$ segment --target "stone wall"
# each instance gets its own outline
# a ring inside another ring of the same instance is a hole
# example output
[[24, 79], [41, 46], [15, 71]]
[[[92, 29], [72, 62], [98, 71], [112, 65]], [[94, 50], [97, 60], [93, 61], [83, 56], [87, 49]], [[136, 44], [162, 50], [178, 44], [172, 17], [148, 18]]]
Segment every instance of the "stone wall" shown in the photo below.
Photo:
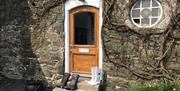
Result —
[[0, 0], [0, 26], [1, 31], [0, 32], [1, 36], [0, 51], [1, 55], [0, 62], [0, 73], [10, 78], [15, 79], [26, 79], [43, 80], [47, 80], [51, 82], [60, 76], [59, 75], [63, 73], [64, 55], [64, 33], [63, 29], [64, 23], [63, 25], [64, 17], [64, 7], [63, 3], [59, 1], [47, 0], [46, 1], [42, 0], [35, 1], [31, 0]]
[[[48, 10], [50, 11], [44, 11], [47, 9], [43, 9], [42, 12], [47, 12], [44, 16], [39, 18], [38, 24], [35, 25], [31, 27], [31, 35], [32, 49], [35, 54], [37, 57], [43, 72], [47, 80], [48, 79], [49, 81], [53, 81], [56, 79], [60, 76], [60, 73], [62, 76], [64, 69], [64, 36], [64, 27], [63, 29], [64, 23], [63, 25], [64, 19], [64, 5], [62, 4], [59, 5], [54, 7], [54, 3], [53, 5], [52, 3], [53, 9], [50, 4], [48, 7], [46, 3], [51, 3], [51, 0], [48, 2], [43, 3], [47, 6], [42, 6], [46, 8], [52, 8]], [[41, 11], [41, 9], [39, 9], [39, 10], [34, 7], [31, 7], [31, 10], [34, 11]], [[38, 17], [35, 14], [34, 18]], [[38, 3], [42, 3], [40, 0]]]
[[[161, 60], [166, 50], [168, 55], [162, 60], [166, 60], [165, 68], [170, 72], [171, 76], [176, 77], [180, 77], [180, 67], [179, 61], [180, 55], [180, 51], [178, 51], [180, 46], [179, 41], [169, 37], [168, 39], [164, 36], [166, 36], [166, 32], [163, 32], [168, 29], [170, 24], [172, 24], [171, 20], [169, 20], [173, 17], [172, 15], [172, 11], [176, 8], [172, 7], [168, 7], [168, 3], [166, 3], [162, 0], [159, 1], [161, 2], [163, 9], [163, 15], [159, 23], [151, 28], [139, 28], [132, 23], [131, 21], [129, 12], [133, 4], [132, 1], [134, 0], [129, 0], [123, 1], [119, 0], [110, 0], [109, 2], [104, 1], [104, 21], [102, 31], [102, 36], [104, 45], [105, 57], [103, 65], [103, 70], [107, 71], [108, 78], [107, 82], [108, 86], [107, 91], [126, 91], [128, 87], [128, 85], [132, 83], [133, 82], [143, 82], [144, 79], [136, 74], [137, 73], [141, 73], [146, 77], [147, 73], [143, 74], [145, 72], [149, 72], [153, 74], [155, 73], [153, 68], [152, 65], [156, 67], [158, 61]], [[179, 37], [179, 28], [177, 29], [172, 29], [173, 36], [177, 36], [178, 39]], [[174, 0], [174, 2], [172, 1], [170, 5], [172, 5], [176, 6]], [[156, 78], [154, 79], [160, 79], [158, 78], [154, 77]], [[153, 80], [153, 78], [151, 79], [149, 80]], [[166, 47], [166, 49], [163, 48]]]
[[[0, 20], [0, 32], [1, 36], [0, 41], [0, 73], [5, 76], [10, 78], [17, 79], [25, 79], [44, 80], [50, 83], [57, 79], [63, 73], [64, 69], [64, 31], [63, 27], [64, 15], [64, 6], [60, 0], [0, 0]], [[170, 17], [172, 17], [171, 13], [168, 11], [172, 10], [168, 7], [167, 8], [167, 3], [165, 3], [160, 0], [162, 3], [163, 9], [163, 16], [160, 22], [156, 26], [151, 29], [140, 29], [133, 24], [132, 23], [129, 16], [130, 6], [131, 8], [130, 0], [123, 1], [121, 0], [113, 0], [115, 1], [112, 7], [110, 7], [111, 11], [108, 11], [110, 4], [106, 4], [104, 1], [104, 21], [102, 29], [102, 35], [104, 46], [105, 56], [103, 64], [103, 68], [107, 73], [109, 78], [108, 83], [111, 84], [108, 89], [115, 89], [113, 90], [121, 89], [121, 87], [125, 87], [132, 82], [136, 80], [142, 80], [135, 75], [125, 66], [132, 67], [136, 67], [136, 70], [151, 70], [151, 67], [145, 63], [156, 64], [159, 59], [163, 56], [164, 50], [163, 48], [164, 44], [165, 39], [166, 41], [164, 30], [166, 30], [170, 23]], [[179, 64], [180, 52], [178, 49], [180, 48], [180, 44], [179, 40], [174, 41], [170, 38], [167, 43], [167, 49], [173, 42], [173, 46], [168, 53], [169, 53], [168, 58], [166, 56], [167, 63], [167, 67], [168, 71], [179, 77], [180, 71]], [[175, 28], [172, 33], [177, 39], [180, 37], [180, 32]], [[123, 25], [122, 27], [116, 27], [116, 23], [118, 25]], [[106, 21], [108, 16], [110, 16], [109, 21]], [[128, 90], [123, 88], [123, 91]], [[126, 64], [126, 66], [120, 64]], [[116, 83], [121, 82], [123, 83]]]
[[[33, 22], [30, 16], [31, 16], [31, 14], [28, 7], [27, 2], [25, 2], [22, 0], [1, 0], [0, 3], [0, 13], [1, 11], [0, 18], [0, 23], [1, 29], [0, 33], [1, 35], [0, 48], [1, 52], [0, 65], [0, 72], [6, 76], [10, 78], [21, 79], [23, 78], [26, 73], [26, 69], [27, 69], [23, 55], [24, 49], [24, 44], [25, 44], [22, 38], [24, 37], [23, 32], [27, 31], [28, 32], [29, 32], [28, 27]], [[28, 44], [30, 40], [28, 38]], [[29, 50], [31, 50], [30, 48]]]

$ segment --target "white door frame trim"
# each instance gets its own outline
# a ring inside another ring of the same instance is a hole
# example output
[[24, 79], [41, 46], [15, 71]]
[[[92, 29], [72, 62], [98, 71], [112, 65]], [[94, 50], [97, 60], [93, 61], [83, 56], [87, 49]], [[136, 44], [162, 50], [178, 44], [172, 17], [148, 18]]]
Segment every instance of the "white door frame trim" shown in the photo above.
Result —
[[103, 62], [103, 57], [102, 44], [101, 33], [102, 21], [103, 23], [102, 11], [103, 7], [102, 9], [102, 1], [100, 0], [85, 0], [85, 2], [82, 2], [78, 0], [68, 0], [65, 4], [65, 16], [64, 27], [65, 31], [64, 29], [65, 35], [65, 72], [69, 73], [70, 71], [69, 67], [70, 69], [69, 54], [70, 54], [69, 51], [69, 11], [74, 8], [85, 5], [91, 6], [95, 7], [99, 9], [99, 16], [100, 14], [99, 20], [100, 18], [99, 23], [99, 68], [100, 68], [104, 67], [102, 66]]

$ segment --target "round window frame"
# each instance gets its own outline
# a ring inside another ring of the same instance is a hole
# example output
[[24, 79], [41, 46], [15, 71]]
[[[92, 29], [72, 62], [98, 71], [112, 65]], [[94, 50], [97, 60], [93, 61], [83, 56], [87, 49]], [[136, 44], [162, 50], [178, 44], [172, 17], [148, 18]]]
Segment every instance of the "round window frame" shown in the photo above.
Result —
[[[150, 24], [148, 25], [142, 25], [135, 23], [133, 19], [132, 14], [133, 9], [138, 2], [140, 2], [141, 3], [140, 6], [142, 3], [142, 0], [137, 0], [136, 2], [135, 0], [135, 4], [134, 2], [131, 8], [130, 16], [131, 20], [133, 23], [135, 25], [140, 28], [150, 28], [154, 26], [158, 23], [159, 23], [160, 19], [161, 20], [163, 13], [163, 9], [161, 3], [157, 0], [153, 0], [160, 6], [158, 6], [161, 11], [159, 17], [158, 15], [158, 20], [153, 24], [148, 23]], [[142, 10], [142, 9], [141, 5], [140, 8], [139, 7], [140, 10], [140, 14]], [[149, 7], [152, 8], [152, 6]], [[141, 19], [140, 17], [139, 19]], [[140, 15], [141, 17], [141, 14]]]

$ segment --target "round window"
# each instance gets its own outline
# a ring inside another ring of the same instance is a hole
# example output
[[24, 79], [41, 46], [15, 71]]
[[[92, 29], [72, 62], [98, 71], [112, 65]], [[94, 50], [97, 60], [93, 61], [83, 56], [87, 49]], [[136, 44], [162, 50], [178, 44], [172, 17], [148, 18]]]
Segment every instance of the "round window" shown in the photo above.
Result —
[[132, 21], [136, 26], [143, 27], [150, 27], [156, 24], [160, 19], [162, 15], [162, 8], [160, 4], [157, 0], [140, 0], [136, 2], [133, 6], [131, 10], [131, 17]]

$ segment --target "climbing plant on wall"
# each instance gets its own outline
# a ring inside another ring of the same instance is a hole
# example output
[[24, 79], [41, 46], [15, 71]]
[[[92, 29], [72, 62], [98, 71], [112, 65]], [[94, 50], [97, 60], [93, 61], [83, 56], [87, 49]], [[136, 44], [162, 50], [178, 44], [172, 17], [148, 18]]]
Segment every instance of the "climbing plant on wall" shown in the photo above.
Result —
[[131, 73], [139, 78], [149, 80], [160, 78], [166, 78], [172, 80], [174, 80], [176, 71], [168, 65], [179, 63], [180, 50], [179, 52], [177, 48], [180, 48], [180, 44], [179, 43], [180, 39], [179, 35], [180, 25], [180, 7], [179, 2], [173, 5], [170, 0], [160, 0], [161, 3], [167, 3], [171, 11], [170, 11], [169, 15], [171, 16], [170, 21], [170, 23], [164, 28], [163, 29], [159, 28], [142, 28], [134, 29], [131, 27], [127, 26], [127, 22], [125, 21], [129, 19], [129, 12], [125, 12], [130, 10], [131, 6], [137, 1], [135, 0], [120, 1], [116, 0], [104, 0], [103, 3], [104, 11], [103, 13], [104, 17], [102, 37], [103, 37], [104, 48], [106, 57], [105, 62], [113, 64], [114, 67], [111, 67], [116, 69], [116, 71], [114, 75], [118, 75], [121, 73], [119, 69], [124, 68], [127, 70]]

